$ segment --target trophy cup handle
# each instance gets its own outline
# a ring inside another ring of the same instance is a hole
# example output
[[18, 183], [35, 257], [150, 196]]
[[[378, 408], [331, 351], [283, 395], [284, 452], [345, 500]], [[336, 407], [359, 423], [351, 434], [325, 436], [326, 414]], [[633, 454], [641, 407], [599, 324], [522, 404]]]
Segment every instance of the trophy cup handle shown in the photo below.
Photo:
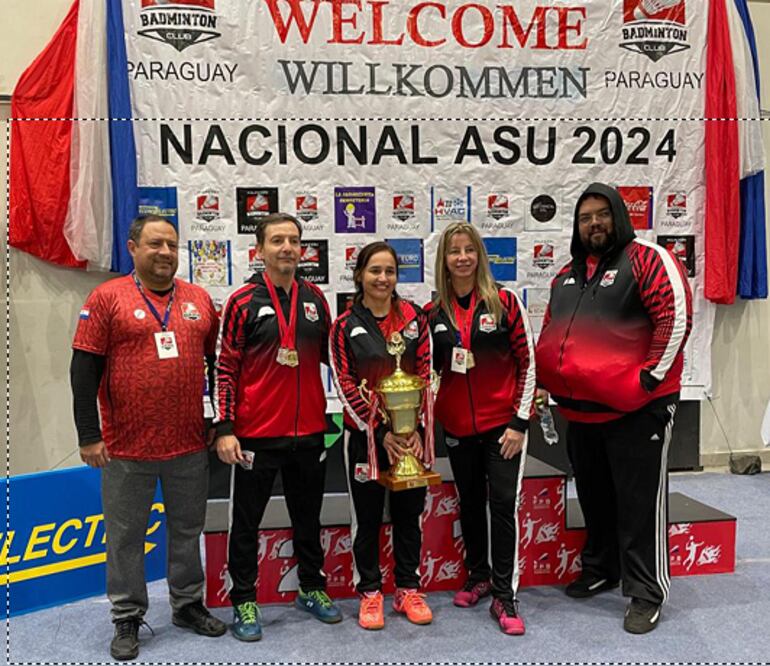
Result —
[[367, 379], [363, 379], [357, 388], [360, 396], [365, 403], [370, 407], [372, 402], [371, 395], [371, 391], [367, 387]]
[[428, 386], [435, 396], [437, 395], [440, 387], [441, 377], [436, 371], [432, 369], [430, 373], [430, 377]]
[[[363, 379], [358, 387], [359, 394], [363, 401], [370, 407], [372, 406], [372, 391], [367, 386], [367, 379]], [[388, 423], [390, 419], [386, 411], [378, 405], [377, 411], [383, 419], [383, 423]]]

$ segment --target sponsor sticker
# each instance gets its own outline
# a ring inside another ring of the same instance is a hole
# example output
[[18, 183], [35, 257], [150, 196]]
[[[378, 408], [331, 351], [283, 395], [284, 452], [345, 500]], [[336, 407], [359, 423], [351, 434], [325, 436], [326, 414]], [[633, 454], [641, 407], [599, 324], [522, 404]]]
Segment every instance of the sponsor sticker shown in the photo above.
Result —
[[666, 56], [680, 52], [690, 48], [686, 12], [687, 4], [695, 0], [624, 0], [620, 47], [645, 56], [655, 63]]
[[507, 195], [500, 193], [490, 193], [487, 197], [487, 216], [497, 220], [504, 218], [509, 216], [509, 201]]
[[217, 27], [218, 17], [215, 11], [215, 0], [146, 0], [141, 0], [138, 34], [156, 41], [167, 43], [180, 52], [193, 45], [214, 39], [222, 36]]
[[374, 187], [335, 187], [334, 196], [335, 228], [336, 233], [374, 233], [376, 229], [376, 200]]
[[533, 247], [533, 254], [532, 261], [533, 265], [541, 269], [545, 269], [554, 265], [554, 244], [551, 242], [544, 241], [542, 242], [537, 242]]
[[627, 208], [632, 226], [636, 230], [647, 230], [652, 229], [653, 223], [653, 188], [648, 186], [618, 186], [617, 189], [625, 203]]
[[657, 237], [657, 243], [671, 252], [686, 268], [686, 273], [688, 277], [694, 277], [696, 268], [695, 253], [695, 239], [693, 235], [662, 235]]
[[250, 187], [246, 188], [237, 188], [236, 193], [238, 215], [238, 234], [256, 234], [257, 222], [261, 218], [278, 211], [278, 189], [274, 187]]
[[487, 237], [483, 239], [487, 252], [491, 271], [495, 280], [500, 281], [515, 281], [517, 278], [517, 239], [514, 237]]
[[329, 284], [328, 240], [301, 240], [301, 251], [299, 263], [297, 269], [297, 275], [314, 284]]
[[391, 239], [387, 241], [395, 251], [398, 259], [398, 281], [401, 283], [422, 283], [424, 274], [423, 247], [423, 243], [422, 239], [410, 238], [412, 239]]
[[687, 216], [687, 193], [682, 191], [666, 194], [666, 211], [667, 215], [675, 219], [681, 218]]

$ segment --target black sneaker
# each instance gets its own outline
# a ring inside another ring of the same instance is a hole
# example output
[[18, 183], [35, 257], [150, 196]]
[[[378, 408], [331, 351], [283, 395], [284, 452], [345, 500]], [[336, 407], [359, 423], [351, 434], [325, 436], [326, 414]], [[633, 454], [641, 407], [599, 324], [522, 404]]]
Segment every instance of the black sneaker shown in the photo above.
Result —
[[574, 598], [586, 598], [591, 597], [602, 592], [616, 588], [619, 584], [617, 580], [611, 580], [590, 574], [585, 574], [565, 587], [565, 595]]
[[115, 632], [110, 647], [110, 653], [113, 658], [117, 660], [130, 660], [134, 659], [138, 656], [139, 650], [138, 630], [142, 621], [138, 618], [134, 617], [115, 621]]
[[650, 601], [638, 598], [632, 598], [625, 612], [624, 623], [624, 629], [628, 632], [634, 634], [643, 634], [652, 631], [657, 625], [660, 618], [660, 605]]
[[174, 625], [184, 628], [190, 628], [197, 634], [210, 637], [215, 637], [222, 636], [226, 631], [226, 624], [212, 615], [204, 606], [202, 602], [198, 601], [185, 606], [172, 614], [172, 621]]

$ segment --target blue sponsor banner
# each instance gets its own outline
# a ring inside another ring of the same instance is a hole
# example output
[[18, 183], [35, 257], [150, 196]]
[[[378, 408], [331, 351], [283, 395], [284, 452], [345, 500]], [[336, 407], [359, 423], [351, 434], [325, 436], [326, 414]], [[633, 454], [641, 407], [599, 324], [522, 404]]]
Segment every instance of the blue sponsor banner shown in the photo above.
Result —
[[179, 223], [178, 216], [177, 189], [174, 187], [139, 187], [139, 194], [138, 211], [139, 215], [149, 215], [147, 214], [159, 215], [168, 219], [178, 228]]
[[517, 281], [517, 239], [514, 237], [487, 237], [483, 239], [488, 255], [490, 268], [493, 276], [496, 281]]
[[398, 259], [398, 283], [422, 283], [424, 280], [424, 263], [423, 240], [414, 238], [416, 239], [395, 239], [387, 240], [387, 242], [396, 252]]
[[[0, 534], [0, 583], [8, 587], [11, 616], [105, 593], [106, 540], [100, 493], [100, 471], [89, 467], [78, 467], [69, 469], [0, 479], [0, 493], [8, 498], [8, 521], [3, 523]], [[152, 507], [145, 542], [145, 570], [148, 581], [165, 577], [166, 546], [164, 509], [158, 488]], [[7, 617], [6, 603], [0, 603], [0, 617]]]
[[467, 185], [464, 189], [454, 189], [441, 188], [432, 186], [430, 190], [431, 206], [431, 231], [441, 230], [446, 226], [454, 222], [471, 222], [471, 200], [472, 194], [471, 187]]

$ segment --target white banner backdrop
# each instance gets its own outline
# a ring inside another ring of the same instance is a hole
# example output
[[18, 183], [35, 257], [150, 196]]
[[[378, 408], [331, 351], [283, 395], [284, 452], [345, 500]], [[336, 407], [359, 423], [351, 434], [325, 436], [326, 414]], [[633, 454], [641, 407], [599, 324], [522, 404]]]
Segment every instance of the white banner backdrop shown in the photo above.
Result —
[[695, 322], [686, 355], [683, 398], [700, 399], [710, 390], [710, 351], [715, 307], [703, 298], [704, 127], [705, 55], [708, 3], [695, 0], [620, 0], [431, 2], [340, 0], [123, 0], [140, 183], [149, 188], [144, 210], [162, 210], [178, 219], [182, 244], [180, 276], [206, 286], [219, 303], [260, 265], [254, 251], [254, 220], [276, 209], [297, 215], [305, 225], [302, 273], [325, 289], [334, 315], [353, 289], [351, 270], [358, 248], [377, 237], [393, 241], [400, 258], [400, 292], [424, 304], [431, 296], [437, 238], [446, 223], [462, 218], [476, 225], [484, 236], [497, 280], [516, 288], [526, 301], [535, 330], [540, 328], [551, 278], [568, 259], [574, 203], [585, 186], [596, 179], [620, 187], [640, 236], [667, 246], [687, 263], [695, 298]]

